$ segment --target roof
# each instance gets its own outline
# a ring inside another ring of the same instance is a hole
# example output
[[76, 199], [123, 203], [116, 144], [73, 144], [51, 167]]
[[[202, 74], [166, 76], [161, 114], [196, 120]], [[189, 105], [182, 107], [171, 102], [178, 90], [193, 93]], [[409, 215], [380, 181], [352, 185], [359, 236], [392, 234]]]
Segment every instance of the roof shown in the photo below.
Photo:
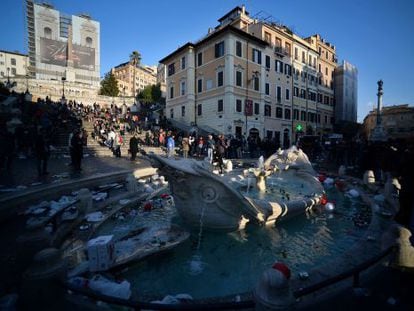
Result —
[[[154, 76], [156, 76], [156, 74], [154, 72], [147, 68], [142, 66], [137, 66], [137, 68], [142, 70]], [[129, 61], [127, 62], [125, 62], [118, 65], [113, 68], [115, 69], [116, 67], [116, 69], [126, 66], [130, 65], [133, 66], [132, 63], [131, 65]]]
[[[235, 7], [235, 8], [230, 11], [220, 18], [217, 20], [220, 22], [228, 17], [233, 13], [236, 11], [242, 11], [243, 9], [242, 7], [238, 6]], [[249, 14], [246, 10], [245, 13], [246, 15], [250, 15]]]
[[19, 55], [22, 56], [26, 56], [26, 57], [29, 55], [25, 54], [24, 54], [17, 52], [8, 51], [4, 50], [0, 50], [0, 52], [11, 54]]
[[193, 47], [196, 48], [205, 43], [225, 33], [230, 32], [236, 33], [238, 35], [246, 38], [260, 45], [267, 46], [268, 44], [267, 42], [248, 33], [242, 30], [231, 25], [226, 26], [217, 30], [195, 43], [188, 42], [176, 50], [159, 61], [160, 63], [164, 63], [171, 58], [175, 56], [189, 47]]

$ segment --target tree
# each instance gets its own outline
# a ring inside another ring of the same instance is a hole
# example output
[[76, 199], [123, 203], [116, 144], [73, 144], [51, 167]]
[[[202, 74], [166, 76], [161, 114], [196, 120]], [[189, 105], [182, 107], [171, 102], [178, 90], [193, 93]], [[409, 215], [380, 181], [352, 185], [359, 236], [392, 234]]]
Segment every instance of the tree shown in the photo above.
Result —
[[145, 104], [160, 103], [162, 100], [162, 94], [160, 84], [156, 84], [158, 85], [150, 85], [146, 86], [143, 90], [138, 93], [137, 98], [137, 99]]
[[119, 92], [118, 83], [115, 77], [112, 72], [108, 72], [105, 76], [105, 77], [101, 82], [101, 86], [100, 93], [101, 95], [112, 96], [118, 96]]
[[154, 102], [153, 98], [152, 85], [147, 85], [143, 90], [138, 93], [137, 98], [140, 101], [146, 104], [149, 104]]
[[141, 54], [137, 51], [133, 51], [130, 55], [130, 62], [133, 63], [134, 66], [139, 66], [141, 61]]

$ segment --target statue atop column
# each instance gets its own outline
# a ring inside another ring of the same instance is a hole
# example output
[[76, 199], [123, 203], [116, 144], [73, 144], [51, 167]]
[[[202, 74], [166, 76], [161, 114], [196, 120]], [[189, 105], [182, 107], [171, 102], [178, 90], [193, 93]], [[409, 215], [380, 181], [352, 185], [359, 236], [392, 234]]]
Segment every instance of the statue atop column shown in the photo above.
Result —
[[376, 124], [370, 135], [370, 140], [373, 141], [386, 141], [387, 137], [383, 126], [382, 125], [382, 120], [381, 116], [382, 106], [383, 85], [383, 82], [384, 81], [380, 80], [377, 82], [378, 86], [377, 98], [378, 97], [377, 103], [376, 120]]

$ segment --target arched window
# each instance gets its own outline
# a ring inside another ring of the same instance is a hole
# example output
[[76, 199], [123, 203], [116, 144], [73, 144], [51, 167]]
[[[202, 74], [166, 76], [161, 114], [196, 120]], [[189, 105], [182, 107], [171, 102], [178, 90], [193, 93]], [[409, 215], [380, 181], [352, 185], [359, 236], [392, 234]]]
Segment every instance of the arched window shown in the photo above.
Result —
[[48, 27], [44, 27], [44, 37], [49, 38], [49, 40], [52, 36], [52, 29]]
[[90, 47], [91, 45], [92, 47], [93, 39], [90, 37], [86, 37], [85, 42], [86, 40], [86, 45]]

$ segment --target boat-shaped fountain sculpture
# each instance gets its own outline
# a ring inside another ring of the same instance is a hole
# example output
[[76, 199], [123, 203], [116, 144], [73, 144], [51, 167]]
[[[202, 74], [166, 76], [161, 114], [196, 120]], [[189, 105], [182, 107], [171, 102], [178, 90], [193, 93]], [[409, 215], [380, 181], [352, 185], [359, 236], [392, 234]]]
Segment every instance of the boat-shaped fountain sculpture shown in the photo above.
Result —
[[158, 155], [150, 154], [153, 166], [157, 167], [162, 175], [167, 175], [178, 212], [184, 221], [194, 226], [199, 226], [201, 220], [204, 228], [225, 231], [233, 231], [244, 228], [247, 222], [261, 224], [272, 225], [280, 221], [305, 212], [319, 203], [324, 191], [308, 158], [302, 150], [292, 147], [286, 150], [279, 150], [265, 161], [261, 157], [256, 167], [247, 169], [240, 168], [229, 171], [224, 174], [215, 174], [212, 165], [206, 161], [198, 161], [194, 159], [168, 158]]

